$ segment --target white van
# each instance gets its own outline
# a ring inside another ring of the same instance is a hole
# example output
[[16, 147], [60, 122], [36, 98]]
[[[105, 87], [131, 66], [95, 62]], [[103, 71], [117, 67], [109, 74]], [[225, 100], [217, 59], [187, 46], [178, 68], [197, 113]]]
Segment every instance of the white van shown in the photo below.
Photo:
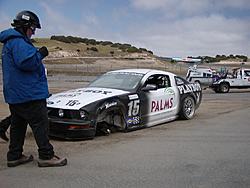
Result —
[[214, 71], [210, 68], [202, 67], [198, 67], [195, 65], [196, 66], [189, 67], [188, 72], [187, 70], [186, 78], [189, 82], [193, 83], [197, 82], [202, 85], [208, 86], [212, 84], [213, 80], [213, 75], [215, 71]]

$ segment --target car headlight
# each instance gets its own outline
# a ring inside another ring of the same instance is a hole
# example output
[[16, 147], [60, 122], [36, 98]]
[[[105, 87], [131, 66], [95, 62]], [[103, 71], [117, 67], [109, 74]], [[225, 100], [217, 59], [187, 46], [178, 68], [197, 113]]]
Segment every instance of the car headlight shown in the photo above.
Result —
[[64, 116], [64, 112], [63, 109], [59, 109], [58, 112], [59, 117], [63, 117]]
[[81, 110], [79, 111], [80, 117], [81, 119], [85, 119], [86, 117], [86, 112]]

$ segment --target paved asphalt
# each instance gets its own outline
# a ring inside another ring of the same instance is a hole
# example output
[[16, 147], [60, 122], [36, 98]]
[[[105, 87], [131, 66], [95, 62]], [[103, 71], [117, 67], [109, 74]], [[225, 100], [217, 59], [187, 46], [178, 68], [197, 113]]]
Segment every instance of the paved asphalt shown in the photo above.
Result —
[[[227, 94], [216, 94], [209, 90], [205, 90], [203, 97], [203, 101], [194, 119], [187, 121], [176, 121], [146, 129], [125, 133], [116, 133], [109, 136], [98, 137], [93, 140], [81, 141], [75, 142], [52, 140], [56, 153], [60, 156], [66, 156], [69, 162], [67, 166], [58, 168], [39, 168], [35, 161], [25, 165], [12, 168], [6, 167], [6, 154], [8, 145], [1, 140], [0, 143], [0, 188], [34, 188], [47, 187], [45, 188], [70, 187], [120, 187], [167, 188], [250, 188], [250, 125], [249, 121], [250, 105], [250, 90], [239, 91], [235, 90]], [[33, 137], [29, 129], [27, 136], [24, 149], [26, 154], [33, 154], [37, 160], [36, 144]]]

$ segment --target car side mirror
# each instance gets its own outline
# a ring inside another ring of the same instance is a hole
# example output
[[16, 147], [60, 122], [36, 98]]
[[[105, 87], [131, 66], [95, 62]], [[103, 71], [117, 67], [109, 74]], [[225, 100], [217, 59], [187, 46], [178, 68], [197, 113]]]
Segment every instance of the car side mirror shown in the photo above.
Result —
[[148, 84], [140, 90], [145, 91], [157, 90], [157, 86], [154, 84]]

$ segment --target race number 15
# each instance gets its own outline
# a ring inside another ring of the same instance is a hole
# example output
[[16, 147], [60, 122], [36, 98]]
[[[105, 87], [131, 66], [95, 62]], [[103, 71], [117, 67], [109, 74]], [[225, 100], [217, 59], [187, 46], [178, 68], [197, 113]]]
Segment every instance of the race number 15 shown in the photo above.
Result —
[[139, 98], [138, 100], [134, 100], [129, 102], [128, 105], [128, 116], [134, 116], [138, 115], [139, 111], [139, 101], [140, 103]]

